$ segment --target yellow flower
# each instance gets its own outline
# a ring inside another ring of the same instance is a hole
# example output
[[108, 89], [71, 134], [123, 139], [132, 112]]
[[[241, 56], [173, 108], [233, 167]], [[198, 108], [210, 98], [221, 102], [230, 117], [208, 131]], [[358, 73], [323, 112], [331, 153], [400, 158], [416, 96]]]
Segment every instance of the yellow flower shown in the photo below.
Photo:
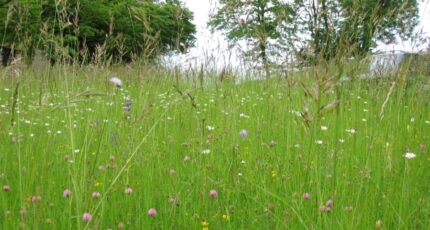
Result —
[[203, 226], [203, 230], [209, 230], [209, 222], [206, 221], [202, 221], [201, 224]]
[[101, 186], [103, 184], [99, 182], [95, 182], [94, 186], [97, 187]]
[[377, 220], [375, 224], [375, 229], [382, 229], [383, 224], [382, 220]]
[[277, 177], [277, 172], [276, 171], [272, 171], [271, 173], [273, 178]]
[[226, 221], [229, 221], [230, 220], [230, 216], [226, 214], [223, 214], [222, 218]]

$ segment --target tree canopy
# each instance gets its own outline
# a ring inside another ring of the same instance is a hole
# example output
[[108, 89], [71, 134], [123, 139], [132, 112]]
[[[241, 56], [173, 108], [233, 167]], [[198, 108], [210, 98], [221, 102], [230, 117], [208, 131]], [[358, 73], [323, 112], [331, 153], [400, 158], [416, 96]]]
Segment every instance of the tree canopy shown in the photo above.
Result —
[[130, 61], [135, 57], [143, 57], [151, 59], [159, 55], [171, 52], [184, 52], [195, 43], [195, 25], [191, 23], [194, 15], [178, 1], [158, 1], [118, 0], [71, 0], [67, 1], [45, 0], [3, 0], [0, 4], [0, 18], [5, 22], [3, 30], [0, 30], [0, 37], [2, 46], [13, 47], [22, 51], [31, 60], [35, 49], [42, 49], [53, 62], [60, 59], [77, 60], [84, 62], [90, 61], [102, 54], [116, 61]]
[[[389, 0], [379, 1], [367, 0], [363, 1], [343, 0], [254, 0], [250, 1], [244, 0], [219, 0], [220, 6], [212, 16], [209, 25], [214, 30], [223, 31], [232, 44], [237, 45], [240, 41], [248, 43], [246, 52], [256, 53], [266, 67], [268, 61], [281, 53], [294, 50], [297, 58], [304, 60], [307, 64], [320, 60], [328, 61], [337, 56], [361, 56], [370, 52], [377, 42], [390, 42], [396, 37], [407, 38], [411, 37], [413, 29], [417, 23], [418, 4], [416, 0], [403, 1], [399, 0]], [[272, 45], [272, 52], [268, 51]]]
[[293, 13], [292, 9], [288, 4], [278, 0], [259, 0], [253, 1], [231, 0], [219, 0], [221, 6], [215, 14], [211, 16], [209, 24], [213, 30], [219, 30], [223, 31], [231, 42], [237, 44], [241, 41], [245, 41], [248, 48], [245, 53], [255, 60], [259, 60], [262, 63], [267, 76], [270, 62], [270, 58], [277, 55], [281, 44], [287, 37], [287, 33], [283, 29], [282, 24], [291, 22]]
[[301, 0], [297, 0], [295, 6], [298, 13], [301, 17], [296, 18], [296, 23], [299, 27], [301, 36], [306, 35], [308, 39], [303, 39], [304, 47], [311, 50], [311, 55], [306, 57], [313, 59], [318, 58], [324, 60], [329, 60], [333, 58], [337, 55], [344, 56], [361, 56], [367, 54], [375, 47], [377, 42], [381, 42], [388, 43], [394, 41], [397, 36], [405, 39], [411, 37], [417, 22], [418, 4], [416, 0], [410, 0], [406, 1], [398, 0], [390, 0], [378, 1], [368, 0], [364, 1], [342, 0], [313, 0], [309, 1]]

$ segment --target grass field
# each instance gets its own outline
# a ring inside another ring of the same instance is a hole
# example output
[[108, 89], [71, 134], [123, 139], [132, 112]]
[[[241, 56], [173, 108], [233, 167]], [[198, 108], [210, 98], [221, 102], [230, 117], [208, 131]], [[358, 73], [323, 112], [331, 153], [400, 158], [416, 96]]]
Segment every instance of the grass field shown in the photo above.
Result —
[[[1, 70], [0, 94], [0, 229], [297, 229], [430, 229], [430, 99], [429, 80], [397, 77], [382, 79], [339, 81], [315, 71], [286, 79], [275, 78], [267, 81], [245, 81], [239, 84], [210, 80], [177, 82], [175, 78], [124, 69], [118, 72], [96, 69], [73, 70], [66, 68], [46, 72]], [[112, 75], [117, 75], [123, 82], [122, 88], [116, 87], [109, 80]]]

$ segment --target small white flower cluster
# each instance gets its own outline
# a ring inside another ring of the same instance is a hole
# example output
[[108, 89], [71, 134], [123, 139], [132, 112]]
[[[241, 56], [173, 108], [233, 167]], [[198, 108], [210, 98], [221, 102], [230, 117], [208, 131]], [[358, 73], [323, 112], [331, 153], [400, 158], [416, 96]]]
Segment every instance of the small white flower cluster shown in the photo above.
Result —
[[406, 152], [404, 155], [404, 157], [408, 159], [412, 159], [416, 157], [416, 154], [411, 152]]
[[203, 149], [201, 153], [205, 155], [211, 154], [209, 153], [211, 152], [210, 149], [205, 149], [204, 151]]

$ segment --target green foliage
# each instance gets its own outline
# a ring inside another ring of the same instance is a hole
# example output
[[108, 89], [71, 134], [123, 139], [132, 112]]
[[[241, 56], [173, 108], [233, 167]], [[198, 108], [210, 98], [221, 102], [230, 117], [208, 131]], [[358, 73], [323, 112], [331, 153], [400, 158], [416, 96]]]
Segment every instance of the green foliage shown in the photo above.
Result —
[[338, 56], [362, 56], [370, 52], [375, 46], [378, 41], [389, 43], [397, 37], [410, 38], [417, 21], [418, 4], [416, 0], [408, 1], [395, 0], [385, 1], [374, 1], [330, 0], [312, 1], [298, 0], [291, 2], [276, 0], [261, 0], [251, 1], [229, 0], [220, 0], [220, 7], [212, 17], [209, 24], [213, 30], [219, 30], [225, 32], [229, 41], [235, 44], [245, 40], [248, 54], [254, 54], [264, 64], [278, 57], [279, 53], [283, 54], [287, 51], [295, 50], [296, 55], [307, 63], [314, 63], [318, 60], [328, 61]]
[[0, 17], [4, 22], [0, 31], [0, 41], [2, 46], [22, 50], [23, 55], [27, 63], [31, 63], [37, 46], [39, 30], [38, 25], [40, 25], [40, 11], [41, 13], [40, 1], [24, 0], [18, 1], [8, 0], [0, 3]]
[[[82, 62], [94, 61], [98, 55], [116, 61], [131, 61], [133, 57], [141, 56], [152, 59], [161, 54], [177, 51], [185, 52], [188, 47], [193, 46], [195, 38], [195, 27], [191, 22], [193, 18], [192, 13], [181, 5], [179, 1], [158, 2], [130, 0], [119, 1], [97, 0], [71, 0], [67, 1], [49, 0], [41, 1], [13, 1], [1, 4], [0, 17], [6, 21], [5, 29], [0, 32], [0, 36], [3, 40], [2, 44], [9, 47], [16, 43], [24, 52], [29, 45], [25, 45], [25, 40], [37, 42], [38, 48], [43, 49], [53, 63], [59, 60], [78, 60]], [[31, 43], [32, 50], [36, 47]], [[19, 28], [24, 28], [22, 32]]]
[[270, 57], [279, 54], [279, 44], [282, 44], [287, 38], [287, 34], [283, 29], [283, 24], [291, 22], [294, 13], [292, 9], [288, 4], [278, 0], [264, 0], [252, 1], [230, 0], [220, 0], [221, 6], [215, 14], [211, 16], [209, 24], [213, 30], [222, 30], [227, 36], [228, 40], [237, 45], [241, 41], [245, 41], [246, 45], [249, 49], [246, 50], [247, 54], [260, 61], [266, 69], [266, 74], [268, 74], [267, 70]]
[[418, 4], [416, 0], [408, 1], [393, 0], [387, 1], [375, 1], [327, 0], [317, 1], [314, 0], [310, 1], [297, 1], [296, 8], [300, 15], [305, 16], [295, 19], [300, 28], [300, 33], [308, 35], [310, 39], [306, 40], [303, 47], [308, 50], [307, 54], [302, 49], [301, 56], [311, 62], [320, 59], [327, 61], [337, 56], [362, 56], [368, 54], [375, 46], [378, 41], [388, 43], [394, 41], [397, 36], [403, 39], [410, 38], [417, 21]]

